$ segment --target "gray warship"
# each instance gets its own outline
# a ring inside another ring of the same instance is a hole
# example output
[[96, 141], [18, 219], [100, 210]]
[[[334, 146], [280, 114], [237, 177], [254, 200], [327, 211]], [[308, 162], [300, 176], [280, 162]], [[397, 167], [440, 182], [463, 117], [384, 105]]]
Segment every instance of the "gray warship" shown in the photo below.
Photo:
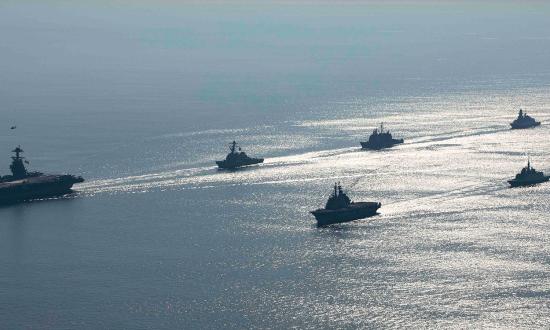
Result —
[[373, 133], [372, 133], [367, 142], [360, 142], [363, 149], [367, 149], [378, 150], [391, 147], [395, 145], [404, 143], [404, 139], [394, 139], [389, 131], [384, 132], [383, 125], [382, 123], [379, 128], [374, 129]]
[[10, 169], [13, 174], [0, 177], [0, 205], [10, 204], [37, 199], [60, 196], [70, 193], [73, 185], [84, 181], [83, 177], [78, 177], [71, 175], [47, 175], [40, 172], [28, 172], [24, 164], [30, 163], [21, 156], [22, 150], [19, 146], [12, 151], [16, 155], [11, 157], [12, 161]]
[[514, 179], [507, 181], [513, 187], [528, 186], [540, 183], [549, 181], [550, 176], [545, 176], [543, 172], [535, 170], [531, 165], [529, 159], [527, 165], [527, 166], [522, 169], [520, 173], [516, 174]]
[[381, 203], [377, 202], [352, 202], [348, 196], [343, 191], [341, 185], [338, 183], [334, 185], [334, 189], [325, 206], [325, 208], [315, 210], [310, 212], [316, 218], [318, 226], [324, 226], [337, 223], [347, 222], [373, 216], [377, 214], [377, 210], [381, 207]]
[[537, 121], [533, 118], [525, 113], [524, 113], [522, 109], [520, 109], [518, 115], [518, 117], [510, 124], [512, 129], [522, 129], [534, 127], [539, 126], [541, 123]]
[[262, 158], [252, 158], [247, 156], [245, 152], [244, 153], [234, 140], [230, 145], [230, 153], [227, 155], [225, 160], [220, 161], [216, 161], [216, 163], [220, 169], [234, 169], [245, 166], [261, 163], [265, 160]]

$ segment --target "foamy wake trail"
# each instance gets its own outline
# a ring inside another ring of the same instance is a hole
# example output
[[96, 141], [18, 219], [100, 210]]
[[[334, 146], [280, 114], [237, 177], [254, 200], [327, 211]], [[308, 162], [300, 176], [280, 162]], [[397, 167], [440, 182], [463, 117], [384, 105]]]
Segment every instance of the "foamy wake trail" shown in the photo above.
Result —
[[[316, 159], [341, 155], [351, 152], [358, 148], [344, 148], [339, 149], [319, 151], [287, 156], [269, 158], [262, 164], [233, 171], [220, 171], [214, 166], [191, 168], [139, 175], [108, 179], [93, 180], [76, 186], [75, 190], [85, 194], [89, 194], [125, 192], [129, 193], [138, 192], [143, 192], [155, 189], [167, 189], [191, 187], [208, 187], [234, 185], [282, 183], [317, 180], [326, 178], [322, 176], [297, 178], [284, 177], [283, 173], [288, 172], [288, 167], [316, 162]], [[341, 178], [354, 177], [358, 175], [345, 175]]]
[[[267, 158], [263, 164], [244, 168], [234, 171], [219, 171], [216, 166], [209, 166], [163, 171], [141, 175], [126, 176], [118, 178], [94, 180], [75, 186], [75, 190], [81, 193], [91, 195], [102, 193], [128, 193], [145, 192], [153, 190], [209, 188], [225, 186], [244, 185], [277, 184], [365, 177], [372, 176], [392, 178], [397, 173], [413, 178], [419, 174], [425, 175], [429, 173], [445, 175], [453, 172], [453, 168], [443, 169], [437, 164], [449, 163], [447, 158], [469, 152], [463, 145], [475, 145], [476, 141], [464, 140], [464, 138], [479, 137], [487, 141], [487, 134], [498, 134], [505, 129], [488, 126], [484, 128], [465, 131], [451, 131], [427, 137], [412, 139], [388, 152], [362, 152], [359, 146], [307, 152], [285, 156]], [[477, 179], [457, 176], [457, 183], [462, 181], [466, 186], [458, 185], [458, 189], [423, 197], [413, 200], [396, 202], [393, 210], [416, 208], [420, 199], [433, 204], [465, 196], [491, 192], [495, 186], [499, 186], [498, 182], [481, 182]], [[448, 155], [436, 150], [440, 142], [445, 140], [453, 140], [455, 147]], [[417, 152], [418, 146], [432, 146], [436, 149]], [[410, 163], [414, 160], [414, 166], [401, 166]], [[477, 185], [467, 185], [473, 181], [478, 181]]]
[[151, 188], [160, 187], [168, 183], [180, 180], [184, 180], [215, 169], [212, 165], [211, 167], [205, 167], [193, 168], [170, 171], [133, 176], [129, 176], [111, 179], [102, 179], [90, 181], [76, 186], [75, 189], [80, 192], [93, 194], [97, 193], [106, 192], [124, 191], [129, 192]]

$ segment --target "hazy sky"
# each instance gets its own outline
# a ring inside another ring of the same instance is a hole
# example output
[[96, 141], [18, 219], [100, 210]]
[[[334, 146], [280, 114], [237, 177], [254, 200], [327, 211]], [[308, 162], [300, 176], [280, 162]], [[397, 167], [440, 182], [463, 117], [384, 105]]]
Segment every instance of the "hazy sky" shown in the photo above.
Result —
[[402, 1], [389, 4], [385, 2], [285, 2], [228, 2], [143, 1], [7, 1], [0, 4], [0, 80], [0, 97], [7, 108], [33, 109], [47, 102], [57, 102], [56, 109], [75, 109], [75, 101], [101, 97], [104, 105], [116, 109], [121, 100], [159, 97], [176, 101], [207, 103], [210, 108], [227, 108], [235, 102], [243, 107], [267, 106], [289, 100], [326, 97], [336, 99], [394, 89], [399, 94], [422, 86], [429, 88], [442, 82], [500, 80], [504, 77], [548, 75], [550, 50], [550, 4], [517, 2], [430, 2]]

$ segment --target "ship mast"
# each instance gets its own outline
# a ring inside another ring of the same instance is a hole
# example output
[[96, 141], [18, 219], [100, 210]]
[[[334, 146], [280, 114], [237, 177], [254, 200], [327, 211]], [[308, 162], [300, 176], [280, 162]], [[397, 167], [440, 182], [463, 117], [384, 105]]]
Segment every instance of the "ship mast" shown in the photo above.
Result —
[[21, 148], [19, 145], [18, 147], [11, 151], [13, 152], [17, 155], [15, 156], [10, 157], [15, 161], [18, 161], [24, 159], [24, 157], [21, 157], [20, 154], [24, 152]]
[[20, 179], [24, 178], [28, 176], [28, 173], [23, 163], [24, 158], [19, 155], [24, 152], [19, 145], [18, 147], [11, 151], [15, 153], [15, 154], [16, 155], [11, 157], [13, 161], [10, 167], [12, 174], [15, 179]]
[[232, 141], [234, 142], [230, 143], [230, 149], [231, 153], [235, 153], [236, 148], [237, 144], [236, 141]]

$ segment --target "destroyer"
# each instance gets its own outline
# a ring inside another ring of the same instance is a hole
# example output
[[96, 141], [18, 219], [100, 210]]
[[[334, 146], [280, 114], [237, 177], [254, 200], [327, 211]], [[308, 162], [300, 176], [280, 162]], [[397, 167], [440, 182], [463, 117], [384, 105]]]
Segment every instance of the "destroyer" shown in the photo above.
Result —
[[533, 118], [525, 113], [520, 108], [519, 112], [518, 117], [510, 124], [512, 129], [522, 129], [534, 127], [539, 126], [541, 123], [537, 121]]
[[328, 200], [324, 209], [319, 209], [309, 212], [314, 215], [317, 221], [317, 225], [320, 226], [330, 225], [330, 224], [347, 222], [376, 215], [376, 211], [381, 207], [381, 203], [375, 202], [352, 202], [348, 196], [344, 193], [340, 184], [339, 183], [334, 185], [334, 190]]
[[245, 166], [261, 163], [265, 160], [262, 158], [252, 158], [247, 156], [246, 153], [244, 153], [234, 140], [230, 145], [230, 153], [227, 155], [225, 160], [219, 161], [215, 161], [219, 168], [224, 169], [234, 169]]
[[28, 172], [24, 164], [29, 164], [21, 155], [23, 151], [19, 146], [12, 151], [16, 155], [11, 157], [12, 161], [10, 167], [12, 175], [0, 177], [0, 204], [8, 204], [42, 198], [61, 196], [71, 192], [71, 188], [75, 183], [79, 183], [85, 180], [81, 177], [76, 177], [72, 175], [47, 175], [40, 172]]
[[527, 186], [549, 181], [550, 176], [545, 176], [543, 172], [537, 171], [530, 165], [530, 160], [528, 160], [527, 166], [522, 169], [521, 172], [516, 175], [514, 179], [507, 181], [512, 187]]
[[367, 142], [360, 142], [363, 149], [369, 149], [378, 150], [391, 147], [397, 144], [401, 144], [405, 141], [402, 139], [394, 139], [389, 131], [384, 132], [383, 128], [383, 124], [381, 124], [379, 130], [378, 128], [374, 129], [373, 133], [372, 133]]

